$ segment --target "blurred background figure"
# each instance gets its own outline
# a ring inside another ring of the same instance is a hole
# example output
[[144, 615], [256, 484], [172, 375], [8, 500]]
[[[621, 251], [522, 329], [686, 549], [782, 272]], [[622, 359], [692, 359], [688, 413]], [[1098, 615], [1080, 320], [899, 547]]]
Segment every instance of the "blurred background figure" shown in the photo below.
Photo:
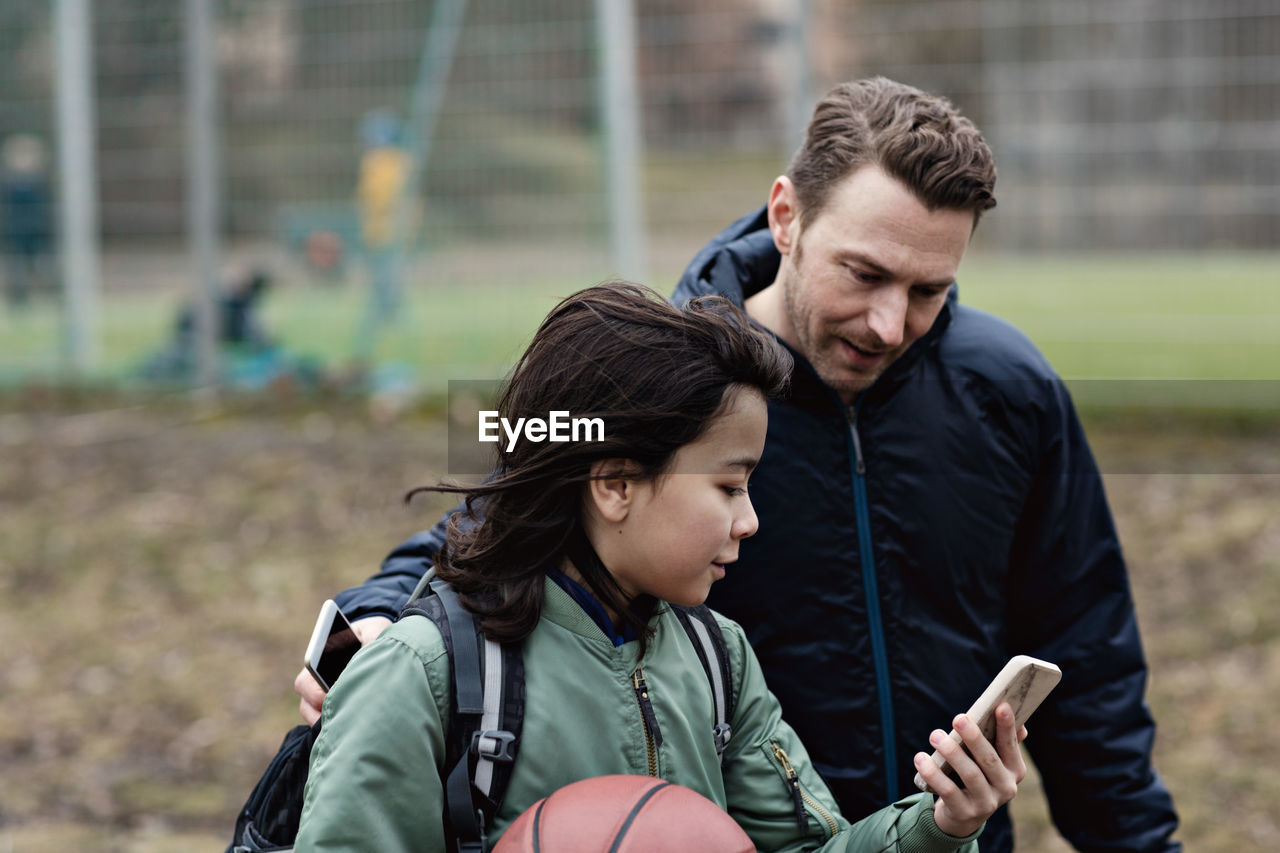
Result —
[[[269, 387], [317, 387], [323, 380], [323, 366], [318, 360], [292, 352], [282, 345], [276, 336], [267, 331], [262, 318], [264, 301], [271, 287], [272, 277], [267, 270], [257, 267], [226, 276], [218, 303], [220, 312], [219, 345], [222, 381], [230, 387], [240, 390], [259, 390]], [[197, 355], [196, 321], [193, 306], [185, 301], [178, 309], [170, 340], [161, 348], [147, 357], [139, 368], [138, 376], [147, 382], [174, 385], [191, 382], [196, 373]]]
[[366, 308], [357, 330], [354, 355], [357, 366], [367, 367], [371, 362], [379, 333], [395, 319], [402, 301], [401, 286], [403, 247], [402, 197], [409, 174], [410, 160], [408, 152], [401, 146], [401, 123], [389, 109], [376, 109], [365, 114], [360, 123], [360, 135], [364, 150], [360, 162], [356, 198], [360, 221], [360, 234], [369, 277], [369, 294]]
[[[223, 285], [219, 303], [220, 316], [219, 343], [226, 359], [234, 360], [238, 356], [250, 355], [255, 356], [274, 348], [276, 342], [264, 329], [260, 316], [262, 300], [270, 286], [270, 276], [263, 269], [253, 269], [243, 274], [229, 276]], [[177, 311], [171, 339], [161, 350], [151, 355], [140, 370], [144, 379], [178, 383], [190, 381], [195, 372], [197, 343], [195, 310], [189, 302], [184, 302]]]
[[4, 255], [5, 292], [10, 309], [18, 310], [25, 306], [33, 290], [42, 286], [52, 290], [51, 269], [52, 234], [49, 180], [45, 168], [45, 147], [38, 137], [20, 132], [6, 138], [0, 151], [0, 247]]

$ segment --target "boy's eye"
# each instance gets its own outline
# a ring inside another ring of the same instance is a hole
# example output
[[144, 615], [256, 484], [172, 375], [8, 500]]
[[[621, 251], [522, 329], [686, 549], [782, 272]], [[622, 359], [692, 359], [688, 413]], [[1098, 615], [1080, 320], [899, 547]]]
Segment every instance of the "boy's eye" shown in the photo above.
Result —
[[730, 496], [734, 497], [747, 494], [747, 490], [745, 487], [731, 486], [723, 486], [724, 491]]

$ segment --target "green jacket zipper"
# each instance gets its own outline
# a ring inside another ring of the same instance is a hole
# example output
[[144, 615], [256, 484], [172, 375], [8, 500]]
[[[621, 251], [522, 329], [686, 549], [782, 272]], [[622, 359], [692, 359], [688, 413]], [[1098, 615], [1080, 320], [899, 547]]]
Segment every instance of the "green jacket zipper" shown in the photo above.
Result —
[[648, 774], [653, 777], [658, 777], [657, 749], [662, 745], [662, 737], [650, 699], [649, 692], [641, 667], [636, 669], [631, 678], [641, 713], [645, 736], [648, 764]]
[[798, 775], [785, 751], [775, 742], [770, 743], [773, 755], [784, 771], [796, 811], [796, 818], [802, 833], [808, 833], [808, 816], [805, 805], [814, 810], [826, 823], [832, 837], [839, 831], [836, 822], [829, 812], [814, 800], [802, 789]]

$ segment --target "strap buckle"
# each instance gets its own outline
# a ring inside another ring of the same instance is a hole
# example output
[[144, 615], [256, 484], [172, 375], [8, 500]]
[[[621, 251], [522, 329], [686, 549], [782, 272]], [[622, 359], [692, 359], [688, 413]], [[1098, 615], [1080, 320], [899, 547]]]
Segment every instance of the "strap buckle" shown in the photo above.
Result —
[[491, 730], [487, 731], [478, 731], [473, 734], [470, 751], [475, 756], [498, 763], [508, 764], [514, 761], [512, 749], [517, 737], [511, 732], [504, 730]]
[[731, 727], [727, 722], [716, 724], [713, 730], [714, 740], [717, 754], [722, 755], [731, 739], [732, 735]]
[[489, 847], [483, 810], [476, 809], [475, 828], [479, 838], [473, 838], [457, 837], [456, 853], [488, 853]]

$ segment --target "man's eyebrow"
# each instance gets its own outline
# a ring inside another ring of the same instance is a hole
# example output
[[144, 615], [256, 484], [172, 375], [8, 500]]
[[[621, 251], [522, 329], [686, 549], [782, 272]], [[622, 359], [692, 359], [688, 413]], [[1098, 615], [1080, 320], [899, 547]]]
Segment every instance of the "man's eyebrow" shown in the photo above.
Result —
[[846, 263], [852, 261], [869, 268], [874, 272], [885, 277], [892, 277], [895, 275], [892, 270], [878, 263], [870, 257], [859, 252], [850, 250], [846, 250], [838, 253], [837, 259], [842, 263]]
[[[855, 251], [842, 251], [837, 256], [837, 260], [842, 263], [852, 261], [869, 268], [873, 272], [887, 278], [893, 278], [897, 275], [891, 270], [863, 254]], [[956, 282], [952, 279], [947, 281], [927, 282], [916, 282], [918, 286], [943, 288], [949, 287]]]

